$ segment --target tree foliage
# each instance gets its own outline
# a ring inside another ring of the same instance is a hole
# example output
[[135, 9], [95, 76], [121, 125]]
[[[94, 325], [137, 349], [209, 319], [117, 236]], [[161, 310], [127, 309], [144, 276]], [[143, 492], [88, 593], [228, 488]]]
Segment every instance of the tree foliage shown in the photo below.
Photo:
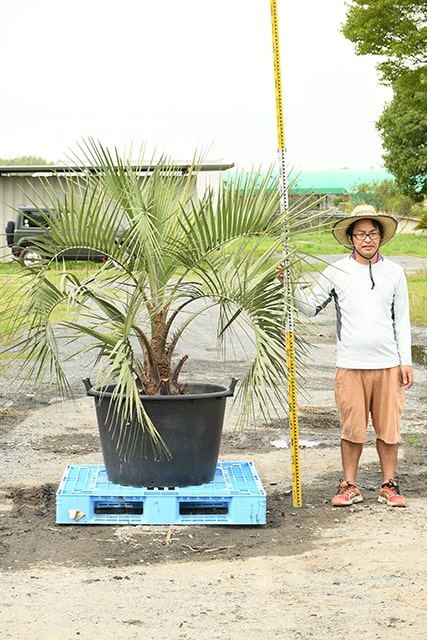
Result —
[[423, 69], [406, 72], [400, 79], [395, 81], [393, 99], [385, 108], [377, 123], [377, 128], [380, 132], [383, 142], [385, 153], [383, 157], [386, 168], [395, 176], [397, 185], [403, 192], [409, 195], [415, 200], [421, 200], [427, 193], [427, 66]]
[[345, 23], [341, 29], [346, 38], [355, 44], [356, 55], [363, 55], [370, 54], [386, 57], [378, 65], [382, 80], [386, 84], [392, 84], [402, 73], [423, 66], [427, 63], [427, 5], [425, 0], [353, 0], [347, 4], [348, 10]]
[[395, 180], [384, 180], [380, 182], [376, 181], [369, 183], [360, 183], [354, 186], [351, 192], [349, 200], [346, 204], [340, 203], [340, 207], [350, 213], [355, 206], [359, 204], [369, 204], [375, 207], [377, 210], [403, 216], [416, 215], [419, 205], [414, 205], [413, 201], [408, 195], [404, 195], [397, 185]]
[[0, 166], [44, 166], [49, 164], [45, 159], [40, 157], [34, 156], [19, 156], [21, 157], [9, 158], [0, 158]]
[[398, 188], [415, 200], [421, 200], [427, 193], [427, 152], [426, 148], [427, 132], [427, 5], [425, 0], [353, 0], [347, 4], [348, 10], [342, 30], [345, 37], [354, 43], [357, 56], [369, 54], [381, 56], [377, 66], [382, 83], [391, 86], [393, 90], [393, 99], [385, 108], [376, 125], [381, 136], [385, 153], [383, 157], [385, 166], [395, 177]]

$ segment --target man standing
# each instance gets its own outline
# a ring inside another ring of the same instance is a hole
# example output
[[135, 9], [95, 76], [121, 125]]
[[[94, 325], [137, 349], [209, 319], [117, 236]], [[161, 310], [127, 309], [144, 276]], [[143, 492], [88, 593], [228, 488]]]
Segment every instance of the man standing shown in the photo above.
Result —
[[356, 477], [363, 444], [367, 439], [367, 428], [369, 413], [376, 433], [376, 445], [382, 473], [382, 483], [378, 500], [390, 506], [405, 507], [406, 502], [395, 480], [404, 392], [413, 386], [409, 308], [406, 279], [402, 267], [379, 254], [379, 248], [394, 236], [397, 225], [395, 219], [385, 214], [378, 214], [372, 206], [360, 205], [355, 208], [350, 216], [339, 220], [334, 226], [332, 232], [337, 241], [351, 250], [351, 254], [327, 267], [310, 293], [300, 289], [295, 290], [295, 302], [298, 309], [307, 316], [315, 316], [333, 299], [335, 303], [337, 322], [337, 339], [335, 397], [341, 424], [341, 450], [343, 479], [332, 501], [333, 507], [346, 506], [363, 501], [362, 495], [356, 485]]

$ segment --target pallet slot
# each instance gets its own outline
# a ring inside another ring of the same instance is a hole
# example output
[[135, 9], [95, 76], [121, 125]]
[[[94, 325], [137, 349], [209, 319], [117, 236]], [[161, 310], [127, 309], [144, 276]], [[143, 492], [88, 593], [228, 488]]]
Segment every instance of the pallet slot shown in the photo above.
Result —
[[179, 502], [179, 514], [184, 516], [189, 515], [223, 515], [229, 513], [229, 509], [228, 504], [194, 503], [188, 502]]
[[120, 503], [116, 504], [112, 503], [98, 503], [94, 502], [94, 514], [119, 514], [142, 515], [144, 512], [144, 506], [143, 502], [129, 503]]

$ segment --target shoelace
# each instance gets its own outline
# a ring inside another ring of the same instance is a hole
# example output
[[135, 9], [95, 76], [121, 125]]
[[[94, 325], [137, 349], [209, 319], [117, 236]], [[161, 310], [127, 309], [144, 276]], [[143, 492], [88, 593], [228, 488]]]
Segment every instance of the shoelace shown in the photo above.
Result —
[[352, 484], [348, 482], [347, 481], [345, 486], [343, 483], [344, 482], [341, 482], [338, 488], [337, 494], [343, 494], [349, 491], [354, 490], [356, 489], [355, 485]]
[[393, 491], [395, 494], [400, 495], [400, 493], [399, 486], [393, 481], [391, 480], [386, 483], [384, 483], [382, 484], [382, 488], [384, 488], [386, 487]]

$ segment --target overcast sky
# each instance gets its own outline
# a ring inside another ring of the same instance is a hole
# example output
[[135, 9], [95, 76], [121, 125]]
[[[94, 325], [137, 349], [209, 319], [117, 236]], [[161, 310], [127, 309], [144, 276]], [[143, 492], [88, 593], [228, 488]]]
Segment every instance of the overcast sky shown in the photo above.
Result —
[[[166, 153], [178, 160], [190, 158], [196, 148], [208, 151], [208, 159], [222, 159], [247, 168], [276, 162], [277, 136], [270, 8], [269, 0], [78, 0], [59, 2], [55, 0], [23, 0], [2, 3], [0, 48], [1, 70], [0, 158], [35, 154], [53, 162], [64, 160], [76, 143], [89, 135], [121, 150], [147, 143], [148, 149]], [[286, 142], [289, 163], [297, 168], [381, 167], [381, 143], [374, 124], [392, 94], [378, 83], [374, 58], [357, 57], [339, 30], [345, 16], [345, 0], [278, 0], [279, 25]]]

